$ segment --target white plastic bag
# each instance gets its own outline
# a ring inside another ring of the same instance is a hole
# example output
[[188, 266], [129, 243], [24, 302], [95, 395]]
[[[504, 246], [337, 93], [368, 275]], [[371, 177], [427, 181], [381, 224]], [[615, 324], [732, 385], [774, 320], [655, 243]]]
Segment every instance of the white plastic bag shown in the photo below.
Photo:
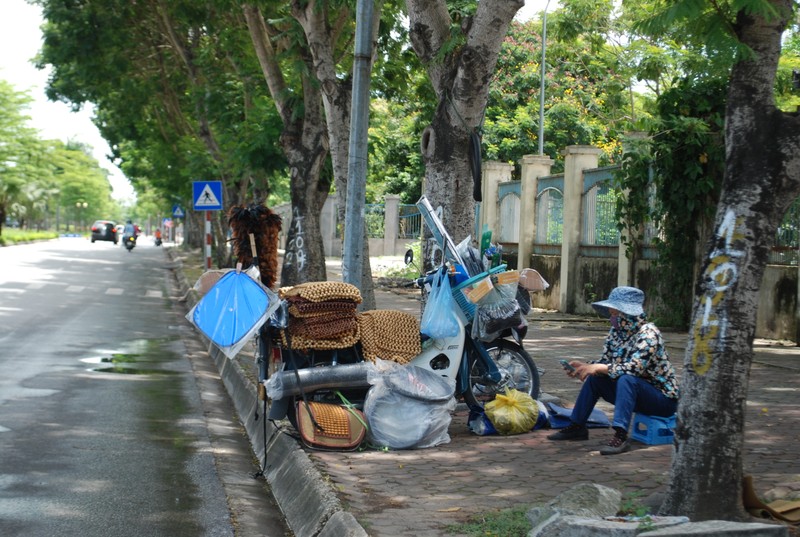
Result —
[[371, 386], [364, 404], [364, 412], [368, 425], [368, 439], [371, 444], [392, 449], [414, 449], [431, 447], [450, 442], [448, 431], [451, 420], [451, 412], [455, 409], [454, 388], [443, 378], [428, 370], [412, 365], [401, 365], [393, 362], [379, 361], [368, 377]]

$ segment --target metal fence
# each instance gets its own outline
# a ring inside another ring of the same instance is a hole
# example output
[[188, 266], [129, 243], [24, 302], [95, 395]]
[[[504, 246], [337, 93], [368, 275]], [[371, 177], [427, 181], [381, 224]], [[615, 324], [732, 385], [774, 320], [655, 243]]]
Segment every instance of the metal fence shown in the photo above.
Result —
[[798, 265], [798, 248], [800, 248], [800, 198], [791, 205], [778, 229], [775, 244], [772, 249], [768, 258], [768, 263], [772, 264], [791, 265]]
[[[615, 207], [620, 193], [607, 183], [599, 183], [585, 194], [583, 202], [583, 222], [581, 243], [584, 251], [592, 251], [593, 247], [600, 251], [619, 245], [620, 237], [617, 227]], [[537, 197], [535, 251], [542, 254], [559, 255], [563, 234], [563, 193], [556, 188], [547, 188]], [[776, 240], [768, 259], [768, 263], [782, 265], [797, 265], [800, 261], [800, 198], [788, 210], [777, 232]], [[400, 204], [397, 237], [401, 239], [416, 240], [421, 236], [422, 217], [415, 204]], [[365, 222], [368, 238], [384, 238], [384, 222], [385, 212], [383, 204], [366, 204], [365, 209]], [[511, 224], [518, 221], [519, 202], [509, 203], [500, 211], [503, 216], [502, 237], [505, 242], [514, 242], [520, 231]], [[660, 235], [656, 223], [648, 222], [645, 227], [644, 258], [654, 258], [657, 254], [652, 242]]]
[[563, 228], [563, 216], [564, 202], [562, 192], [554, 188], [549, 188], [540, 194], [537, 200], [536, 219], [536, 237], [535, 242], [539, 244], [558, 245], [562, 244]]
[[413, 204], [399, 204], [399, 221], [398, 238], [405, 239], [419, 239], [422, 232], [421, 228], [422, 222], [422, 218], [418, 208]]
[[610, 188], [608, 184], [598, 183], [583, 196], [583, 206], [582, 245], [589, 246], [615, 246], [619, 244], [619, 232], [617, 228], [616, 213], [616, 203], [619, 196], [618, 192]]

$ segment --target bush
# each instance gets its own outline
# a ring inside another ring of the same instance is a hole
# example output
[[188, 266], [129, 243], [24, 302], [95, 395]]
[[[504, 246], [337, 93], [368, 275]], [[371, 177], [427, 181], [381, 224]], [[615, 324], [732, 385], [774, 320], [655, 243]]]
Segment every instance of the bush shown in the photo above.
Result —
[[34, 242], [34, 241], [55, 239], [59, 235], [53, 231], [37, 231], [12, 228], [4, 228], [0, 237], [0, 246], [7, 246], [22, 243]]

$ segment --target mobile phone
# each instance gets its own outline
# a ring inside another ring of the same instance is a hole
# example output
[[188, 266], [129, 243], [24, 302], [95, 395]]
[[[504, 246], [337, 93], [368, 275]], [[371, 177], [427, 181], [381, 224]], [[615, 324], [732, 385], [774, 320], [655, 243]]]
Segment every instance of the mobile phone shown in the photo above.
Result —
[[560, 362], [564, 369], [570, 372], [574, 372], [575, 368], [566, 360], [562, 359]]

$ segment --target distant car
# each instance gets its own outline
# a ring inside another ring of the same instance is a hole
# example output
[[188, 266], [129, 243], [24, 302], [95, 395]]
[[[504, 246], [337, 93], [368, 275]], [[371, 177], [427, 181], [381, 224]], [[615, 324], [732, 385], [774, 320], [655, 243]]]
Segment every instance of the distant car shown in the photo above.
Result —
[[118, 239], [116, 225], [113, 221], [99, 220], [93, 223], [91, 227], [91, 241], [93, 244], [96, 240], [111, 241], [115, 244], [118, 244]]

